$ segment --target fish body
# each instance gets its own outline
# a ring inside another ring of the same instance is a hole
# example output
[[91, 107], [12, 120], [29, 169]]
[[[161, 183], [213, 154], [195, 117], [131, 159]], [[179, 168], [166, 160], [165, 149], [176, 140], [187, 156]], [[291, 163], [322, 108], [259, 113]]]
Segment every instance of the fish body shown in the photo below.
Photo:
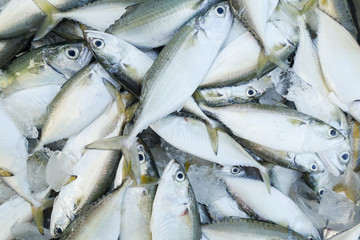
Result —
[[319, 120], [294, 110], [282, 107], [263, 105], [251, 103], [245, 104], [237, 104], [220, 107], [209, 107], [204, 105], [200, 105], [203, 110], [207, 111], [224, 124], [237, 136], [265, 146], [271, 148], [278, 150], [298, 153], [311, 152], [317, 152], [325, 150], [342, 143], [345, 141], [344, 136], [337, 130]]
[[48, 105], [48, 111], [42, 132], [40, 140], [37, 146], [37, 150], [41, 148], [43, 145], [66, 138], [78, 133], [96, 119], [112, 101], [112, 97], [108, 90], [104, 84], [102, 79], [110, 79], [110, 77], [104, 69], [99, 64], [95, 63], [84, 68], [69, 80], [61, 89], [52, 102]]
[[[169, 0], [164, 1], [158, 0], [151, 0], [133, 6], [128, 9], [122, 17], [105, 31], [119, 37], [137, 47], [142, 48], [154, 48], [165, 45], [184, 24], [192, 18], [212, 7], [213, 1], [207, 0], [183, 0], [185, 1]], [[214, 1], [216, 4], [218, 1]]]

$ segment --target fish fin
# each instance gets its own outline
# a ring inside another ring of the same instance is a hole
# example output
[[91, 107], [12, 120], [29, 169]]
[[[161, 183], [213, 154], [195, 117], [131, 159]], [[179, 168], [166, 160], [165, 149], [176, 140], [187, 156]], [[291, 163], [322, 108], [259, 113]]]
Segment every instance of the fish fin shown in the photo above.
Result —
[[131, 164], [131, 170], [136, 181], [138, 185], [140, 184], [141, 176], [140, 170], [140, 166], [138, 152], [137, 148], [136, 141], [132, 142], [129, 144], [127, 136], [116, 136], [118, 137], [113, 137], [105, 139], [100, 140], [87, 145], [86, 146], [87, 149], [91, 149], [114, 150], [121, 150], [125, 158], [127, 166]]
[[302, 10], [300, 10], [300, 14], [302, 15], [306, 13], [311, 10], [315, 7], [318, 1], [316, 0], [308, 0], [306, 4], [304, 6]]
[[140, 104], [138, 101], [137, 103], [136, 103], [132, 105], [125, 111], [126, 121], [126, 122], [130, 122], [133, 118], [134, 117], [137, 110]]
[[135, 9], [142, 5], [144, 3], [142, 2], [138, 2], [140, 3], [136, 3], [132, 5], [126, 7], [125, 10], [126, 10], [124, 14], [122, 15], [120, 19], [125, 17], [132, 12], [136, 10]]
[[211, 124], [207, 122], [205, 123], [206, 125], [207, 130], [211, 143], [212, 147], [214, 151], [215, 155], [217, 155], [218, 151], [218, 134], [217, 129], [212, 126], [211, 125]]
[[288, 67], [273, 51], [269, 50], [262, 49], [260, 52], [260, 54], [258, 60], [258, 65], [256, 75], [258, 79], [260, 79], [268, 63], [269, 62], [270, 62], [276, 65], [282, 69], [284, 70], [288, 68]]
[[144, 186], [155, 185], [159, 183], [159, 178], [148, 176], [143, 175], [142, 177], [141, 175], [140, 186]]
[[43, 227], [44, 222], [43, 209], [41, 208], [37, 208], [33, 206], [31, 206], [31, 209], [34, 220], [37, 227], [39, 231], [43, 236], [44, 234], [44, 225]]
[[189, 162], [190, 161], [186, 161], [184, 164], [184, 169], [186, 173], [187, 173], [191, 165]]
[[43, 236], [44, 234], [44, 219], [43, 212], [44, 210], [53, 206], [54, 200], [56, 198], [47, 198], [41, 202], [43, 204], [39, 207], [35, 207], [33, 204], [31, 207], [32, 214], [34, 219], [34, 221], [39, 231]]
[[263, 169], [259, 169], [259, 171], [263, 181], [264, 182], [267, 189], [270, 195], [271, 193], [271, 183], [270, 178], [269, 176], [266, 168], [261, 168]]
[[61, 13], [57, 8], [46, 0], [33, 0], [33, 1], [41, 11], [42, 11], [47, 15], [46, 17], [38, 29], [34, 38], [34, 40], [38, 40], [40, 39], [50, 32], [62, 19], [61, 15], [56, 15], [56, 13]]
[[313, 9], [316, 5], [318, 1], [319, 0], [308, 0], [301, 10], [300, 10], [290, 3], [289, 3], [285, 0], [280, 0], [281, 5], [283, 9], [286, 12], [292, 15], [293, 16], [300, 16], [305, 14], [309, 11]]
[[108, 81], [107, 79], [103, 78], [102, 79], [102, 80], [105, 86], [115, 101], [116, 100], [118, 99], [118, 92], [115, 86]]
[[14, 176], [13, 173], [12, 173], [1, 168], [0, 169], [0, 176], [3, 177], [9, 177]]
[[77, 179], [77, 176], [75, 175], [71, 175], [69, 179], [64, 185], [65, 186]]
[[335, 186], [334, 185], [333, 191], [337, 193], [344, 192], [345, 192], [346, 197], [353, 201], [355, 204], [356, 202], [356, 194], [354, 190], [354, 189], [351, 188], [346, 186], [346, 185], [339, 183], [341, 184], [339, 184]]

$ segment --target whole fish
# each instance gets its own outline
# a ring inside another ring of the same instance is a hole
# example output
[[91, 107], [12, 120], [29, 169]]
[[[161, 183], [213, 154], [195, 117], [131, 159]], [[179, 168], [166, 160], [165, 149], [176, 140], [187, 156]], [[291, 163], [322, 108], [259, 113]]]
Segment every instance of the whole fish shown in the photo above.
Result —
[[216, 118], [228, 127], [237, 136], [265, 146], [277, 150], [297, 153], [312, 152], [317, 152], [329, 149], [344, 142], [345, 138], [339, 131], [319, 120], [294, 110], [282, 107], [255, 104], [246, 103], [248, 104], [237, 104], [220, 107], [212, 107], [201, 105], [202, 109], [211, 113]]
[[281, 240], [286, 240], [290, 239], [295, 240], [303, 240], [307, 239], [297, 233], [284, 227], [271, 223], [256, 220], [248, 219], [234, 219], [224, 220], [224, 221], [208, 224], [202, 226], [203, 240], [221, 240], [225, 239], [242, 240], [257, 240], [255, 239], [270, 240], [274, 239]]
[[84, 68], [76, 74], [68, 81], [64, 85], [51, 103], [49, 104], [46, 119], [42, 130], [41, 137], [34, 152], [40, 149], [46, 144], [69, 137], [78, 133], [96, 119], [112, 101], [112, 96], [102, 80], [111, 78], [104, 69], [97, 63], [93, 63]]
[[318, 30], [318, 52], [321, 68], [330, 91], [329, 95], [329, 99], [340, 108], [344, 111], [349, 113], [358, 121], [360, 121], [360, 95], [358, 91], [353, 91], [360, 88], [359, 82], [355, 80], [353, 76], [357, 76], [360, 68], [360, 46], [346, 29], [325, 13], [320, 10], [316, 11], [319, 23]]
[[153, 209], [150, 228], [152, 233], [152, 240], [172, 239], [175, 240], [179, 239], [186, 240], [196, 240], [200, 239], [201, 233], [201, 228], [198, 207], [195, 196], [188, 178], [182, 168], [175, 160], [171, 160], [165, 168], [158, 186], [153, 205]]
[[15, 59], [4, 69], [0, 75], [0, 87], [2, 92], [7, 95], [20, 90], [30, 87], [53, 84], [63, 84], [78, 71], [89, 63], [92, 57], [88, 48], [83, 43], [70, 43], [61, 45], [48, 46], [31, 51]]
[[[87, 204], [93, 202], [105, 193], [110, 185], [115, 175], [115, 171], [119, 161], [119, 151], [103, 150], [87, 150], [74, 167], [72, 174], [78, 177], [75, 180], [64, 186], [55, 200], [51, 217], [50, 226], [50, 233], [52, 237], [57, 237], [62, 234], [78, 212]], [[112, 132], [109, 136], [114, 136], [118, 135], [121, 122]]]
[[271, 187], [271, 193], [268, 192], [261, 182], [253, 179], [250, 179], [239, 176], [238, 173], [228, 168], [223, 168], [219, 174], [219, 177], [222, 178], [228, 190], [236, 201], [250, 214], [259, 219], [271, 221], [282, 226], [289, 228], [306, 237], [309, 239], [321, 239], [318, 231], [306, 216], [294, 202], [275, 188]]
[[121, 214], [120, 207], [122, 203], [125, 191], [132, 183], [133, 181], [128, 179], [123, 185], [111, 193], [102, 198], [96, 202], [92, 204], [87, 204], [79, 214], [77, 218], [73, 221], [71, 223], [67, 229], [63, 234], [60, 239], [63, 240], [83, 240], [112, 239], [118, 239], [119, 234], [120, 230], [119, 227], [121, 223]]
[[[133, 145], [138, 134], [145, 128], [157, 120], [175, 111], [179, 110], [190, 97], [203, 79], [217, 54], [227, 35], [230, 29], [232, 21], [232, 17], [227, 3], [223, 2], [214, 6], [206, 13], [195, 18], [189, 23], [180, 29], [179, 31], [165, 47], [146, 74], [143, 80], [144, 84], [140, 99], [140, 105], [137, 112], [135, 121], [129, 134], [118, 138], [108, 139], [90, 144], [88, 148], [117, 149], [122, 149], [127, 161], [131, 160], [135, 171], [136, 178], [139, 178], [138, 156]], [[181, 70], [181, 75], [177, 74]]]
[[161, 0], [150, 0], [137, 4], [128, 8], [124, 15], [105, 31], [119, 37], [137, 47], [142, 48], [155, 48], [167, 44], [177, 31], [188, 21], [197, 15], [206, 11], [214, 4], [218, 3], [220, 1], [204, 0], [182, 0], [184, 1], [170, 0], [163, 1]]

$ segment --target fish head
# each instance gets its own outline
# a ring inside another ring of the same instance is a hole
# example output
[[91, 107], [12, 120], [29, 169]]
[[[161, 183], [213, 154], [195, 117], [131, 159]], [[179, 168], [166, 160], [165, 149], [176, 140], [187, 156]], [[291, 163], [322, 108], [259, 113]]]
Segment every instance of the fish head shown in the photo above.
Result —
[[324, 151], [343, 143], [345, 141], [345, 137], [341, 133], [340, 131], [336, 129], [331, 126], [320, 121], [315, 120], [311, 120], [309, 123], [308, 133], [304, 142], [303, 150], [306, 152], [317, 152]]
[[348, 141], [345, 141], [345, 142], [323, 152], [318, 153], [320, 157], [324, 162], [329, 170], [333, 175], [338, 176], [344, 173], [348, 164], [349, 164], [351, 157], [351, 149], [350, 145]]
[[54, 203], [50, 221], [50, 233], [53, 238], [56, 238], [62, 235], [62, 234], [74, 218], [74, 213], [73, 209], [77, 207], [73, 204], [73, 208], [70, 208], [69, 204], [62, 198], [58, 196], [55, 200]]
[[296, 154], [294, 160], [295, 163], [303, 168], [305, 171], [310, 172], [321, 172], [325, 171], [326, 167], [320, 158], [316, 153], [304, 153], [300, 154]]
[[137, 148], [139, 157], [140, 167], [141, 179], [141, 183], [145, 184], [154, 183], [158, 181], [159, 179], [159, 174], [154, 160], [149, 148], [147, 146], [143, 141], [138, 138], [137, 143]]
[[169, 162], [165, 168], [158, 188], [167, 189], [166, 193], [167, 192], [172, 194], [172, 199], [176, 198], [176, 201], [181, 203], [185, 205], [189, 205], [192, 200], [194, 199], [193, 192], [191, 187], [190, 182], [185, 172], [179, 163], [174, 159]]
[[67, 44], [59, 45], [51, 47], [46, 49], [46, 53], [44, 54], [45, 62], [49, 66], [55, 71], [67, 78], [71, 77], [81, 69], [87, 65], [88, 65], [91, 60], [92, 56], [91, 52], [87, 46], [83, 43], [69, 43]]
[[200, 15], [194, 20], [196, 24], [197, 29], [204, 31], [208, 38], [219, 39], [225, 39], [227, 36], [233, 21], [233, 16], [229, 8], [229, 4], [225, 1], [217, 4], [211, 7], [208, 11], [201, 15]]
[[246, 175], [246, 173], [244, 169], [241, 166], [237, 165], [230, 166], [228, 165], [217, 165], [217, 170], [214, 171], [214, 173], [217, 177], [222, 178], [226, 178], [230, 177], [231, 178], [238, 177], [242, 177]]
[[127, 56], [129, 44], [114, 35], [92, 30], [86, 30], [86, 39], [89, 45], [97, 58], [107, 66], [111, 66], [115, 69], [120, 62]]

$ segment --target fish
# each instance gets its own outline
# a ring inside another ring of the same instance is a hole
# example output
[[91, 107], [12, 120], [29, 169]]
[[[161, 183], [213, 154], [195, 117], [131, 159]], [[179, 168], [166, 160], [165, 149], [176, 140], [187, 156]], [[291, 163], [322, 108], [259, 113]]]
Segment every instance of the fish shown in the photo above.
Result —
[[2, 69], [2, 73], [0, 75], [0, 88], [2, 93], [6, 95], [31, 87], [53, 84], [63, 84], [78, 71], [89, 63], [92, 57], [90, 50], [82, 43], [67, 43], [58, 45], [42, 47], [29, 52], [11, 61], [9, 65]]
[[[276, 150], [298, 153], [320, 152], [331, 148], [344, 142], [345, 138], [339, 131], [332, 127], [317, 119], [294, 110], [282, 107], [263, 105], [253, 103], [237, 104], [220, 107], [210, 107], [200, 103], [202, 110], [209, 112], [217, 119], [229, 128], [237, 136]], [[295, 139], [293, 136], [297, 136]]]
[[[50, 233], [52, 237], [59, 237], [66, 229], [77, 214], [86, 204], [94, 202], [106, 192], [115, 176], [115, 171], [120, 159], [120, 155], [119, 151], [105, 150], [87, 150], [73, 168], [72, 175], [76, 176], [76, 179], [61, 188], [61, 190], [54, 203], [50, 224]], [[108, 136], [115, 136], [119, 133], [121, 122], [118, 122], [117, 127]]]
[[152, 240], [170, 239], [180, 239], [184, 240], [191, 239], [191, 240], [200, 239], [201, 235], [201, 229], [199, 212], [195, 196], [190, 183], [184, 171], [181, 167], [175, 160], [171, 160], [167, 165], [163, 173], [157, 189], [153, 205], [153, 209], [150, 228], [152, 233]]
[[49, 104], [45, 122], [42, 130], [40, 139], [34, 151], [38, 151], [46, 144], [69, 137], [78, 133], [96, 119], [113, 100], [112, 96], [105, 85], [102, 79], [112, 79], [103, 68], [97, 63], [94, 63], [87, 66], [77, 73], [68, 81], [64, 84], [59, 92], [50, 104]]
[[[212, 62], [216, 56], [230, 29], [232, 21], [232, 17], [228, 5], [225, 1], [214, 6], [206, 13], [195, 18], [188, 24], [182, 27], [162, 51], [146, 74], [143, 80], [144, 83], [140, 99], [140, 105], [136, 113], [136, 119], [128, 135], [112, 139], [107, 139], [93, 143], [87, 146], [88, 148], [115, 149], [122, 149], [123, 153], [126, 157], [127, 161], [131, 161], [134, 168], [137, 181], [139, 180], [138, 157], [133, 145], [137, 135], [145, 128], [157, 120], [181, 108], [187, 99], [191, 96], [205, 76]], [[183, 71], [181, 75], [176, 74], [179, 70]], [[168, 104], [164, 104], [165, 100]]]
[[303, 239], [304, 240], [308, 238], [303, 237], [297, 233], [284, 227], [271, 223], [257, 220], [249, 219], [236, 218], [234, 219], [228, 219], [223, 221], [217, 222], [210, 224], [206, 224], [202, 226], [202, 232], [204, 240], [213, 240], [232, 239], [236, 240], [269, 239], [274, 239], [285, 240], [292, 239], [294, 240], [299, 239]]
[[73, 221], [71, 223], [67, 229], [60, 238], [62, 240], [66, 239], [68, 240], [77, 239], [75, 240], [86, 239], [92, 240], [99, 239], [117, 239], [119, 235], [121, 220], [121, 213], [120, 208], [124, 196], [125, 190], [134, 182], [128, 178], [121, 187], [117, 188], [116, 190], [95, 202], [91, 204], [87, 204], [79, 214], [77, 218]]
[[258, 219], [271, 221], [284, 227], [289, 228], [294, 231], [309, 239], [320, 239], [319, 232], [311, 222], [294, 202], [275, 188], [271, 187], [271, 195], [266, 189], [260, 181], [243, 177], [233, 170], [235, 168], [224, 168], [218, 173], [225, 183], [228, 190], [236, 201], [251, 215]]
[[177, 31], [187, 22], [194, 17], [207, 11], [212, 6], [220, 2], [217, 0], [186, 0], [182, 1], [170, 0], [163, 1], [159, 0], [150, 0], [129, 7], [123, 16], [106, 30], [106, 33], [109, 33], [119, 37], [137, 47], [147, 49], [159, 47], [167, 44]]

